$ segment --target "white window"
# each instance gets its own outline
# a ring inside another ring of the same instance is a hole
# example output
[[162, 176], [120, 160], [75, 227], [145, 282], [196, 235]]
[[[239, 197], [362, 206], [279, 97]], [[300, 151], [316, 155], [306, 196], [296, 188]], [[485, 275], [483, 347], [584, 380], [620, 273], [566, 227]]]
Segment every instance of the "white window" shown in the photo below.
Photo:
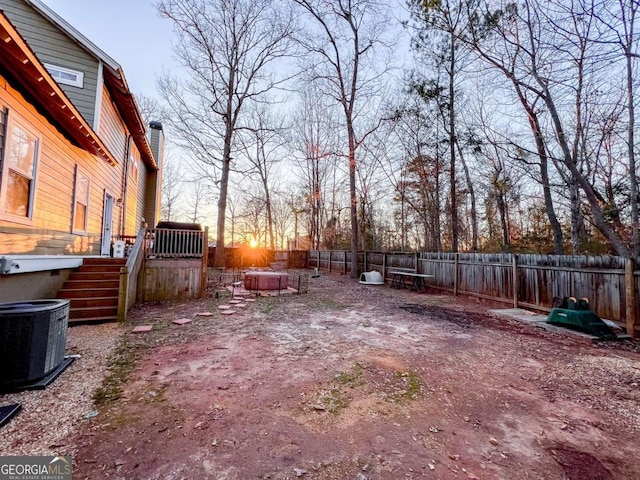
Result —
[[47, 69], [51, 75], [58, 83], [73, 86], [80, 88], [83, 88], [83, 82], [84, 76], [83, 72], [77, 71], [54, 65], [50, 64], [43, 64]]
[[[0, 159], [0, 173], [1, 177], [0, 188], [0, 216], [5, 219], [22, 223], [31, 223], [33, 216], [33, 210], [37, 164], [39, 149], [39, 139], [11, 116], [6, 124], [6, 133]], [[0, 129], [5, 125], [0, 121]], [[1, 115], [6, 118], [6, 114]]]
[[74, 197], [73, 226], [73, 233], [87, 233], [87, 225], [90, 189], [90, 181], [89, 177], [79, 170], [80, 169], [76, 166]]

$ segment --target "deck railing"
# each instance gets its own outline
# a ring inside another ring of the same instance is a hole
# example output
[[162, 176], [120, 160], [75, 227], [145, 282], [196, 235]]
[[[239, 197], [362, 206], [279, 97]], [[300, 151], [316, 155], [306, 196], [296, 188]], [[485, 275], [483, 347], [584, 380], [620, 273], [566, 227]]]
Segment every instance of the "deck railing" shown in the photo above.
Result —
[[121, 267], [120, 274], [119, 292], [117, 316], [118, 321], [122, 322], [126, 320], [128, 311], [135, 302], [139, 273], [142, 267], [144, 259], [144, 250], [143, 246], [146, 238], [146, 232], [144, 228], [141, 228], [137, 237], [131, 237], [136, 239], [127, 250], [127, 261], [125, 266]]
[[205, 255], [208, 247], [206, 243], [207, 235], [206, 231], [167, 229], [147, 229], [145, 248], [146, 258], [201, 258]]

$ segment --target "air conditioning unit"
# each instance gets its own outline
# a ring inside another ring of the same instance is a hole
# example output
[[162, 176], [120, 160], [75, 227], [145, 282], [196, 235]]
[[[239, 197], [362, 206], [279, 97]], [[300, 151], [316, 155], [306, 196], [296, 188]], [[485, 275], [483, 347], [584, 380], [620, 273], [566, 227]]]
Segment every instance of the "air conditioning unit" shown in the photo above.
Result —
[[114, 242], [113, 255], [114, 258], [124, 258], [125, 256], [125, 242], [120, 240]]
[[0, 372], [0, 390], [10, 389], [35, 382], [49, 374], [61, 365], [64, 360], [69, 311], [69, 300], [49, 299], [7, 303], [0, 303]]

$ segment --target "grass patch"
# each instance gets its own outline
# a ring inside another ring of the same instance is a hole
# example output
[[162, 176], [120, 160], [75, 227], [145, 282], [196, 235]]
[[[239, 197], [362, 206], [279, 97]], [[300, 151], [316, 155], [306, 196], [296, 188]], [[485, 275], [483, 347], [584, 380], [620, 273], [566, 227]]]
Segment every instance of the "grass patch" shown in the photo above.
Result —
[[93, 400], [97, 406], [107, 404], [121, 398], [123, 390], [123, 385], [127, 380], [131, 371], [132, 371], [141, 355], [141, 346], [133, 343], [130, 339], [125, 336], [116, 349], [109, 358], [109, 374], [103, 381], [101, 386], [93, 393]]
[[394, 382], [394, 392], [390, 395], [390, 399], [394, 402], [410, 401], [416, 399], [422, 389], [423, 384], [421, 379], [416, 372], [396, 372]]
[[333, 387], [328, 390], [322, 392], [318, 399], [318, 404], [322, 405], [327, 412], [335, 415], [339, 414], [341, 410], [345, 409], [348, 405], [348, 400], [341, 390], [337, 387]]
[[311, 301], [311, 305], [314, 310], [332, 310], [337, 309], [348, 308], [348, 307], [330, 298], [325, 297], [323, 298], [318, 298]]
[[260, 312], [267, 315], [273, 312], [277, 304], [277, 299], [272, 297], [265, 302], [261, 303], [260, 308]]
[[362, 365], [360, 363], [356, 363], [350, 370], [337, 374], [334, 378], [336, 382], [342, 385], [348, 386], [352, 388], [363, 385], [365, 384], [364, 373]]

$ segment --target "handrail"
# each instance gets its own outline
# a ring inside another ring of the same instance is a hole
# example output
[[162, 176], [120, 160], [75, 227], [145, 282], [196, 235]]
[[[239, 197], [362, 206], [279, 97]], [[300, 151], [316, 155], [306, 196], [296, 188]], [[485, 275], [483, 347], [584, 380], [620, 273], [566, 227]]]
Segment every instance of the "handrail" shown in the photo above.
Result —
[[206, 242], [207, 236], [207, 231], [197, 230], [153, 228], [148, 230], [149, 241], [146, 246], [146, 256], [152, 258], [199, 258], [203, 257], [208, 246]]
[[120, 322], [126, 321], [128, 309], [135, 303], [137, 286], [137, 279], [144, 260], [146, 234], [146, 230], [143, 226], [139, 231], [134, 244], [130, 251], [125, 266], [120, 268], [120, 276], [118, 302], [117, 319]]

